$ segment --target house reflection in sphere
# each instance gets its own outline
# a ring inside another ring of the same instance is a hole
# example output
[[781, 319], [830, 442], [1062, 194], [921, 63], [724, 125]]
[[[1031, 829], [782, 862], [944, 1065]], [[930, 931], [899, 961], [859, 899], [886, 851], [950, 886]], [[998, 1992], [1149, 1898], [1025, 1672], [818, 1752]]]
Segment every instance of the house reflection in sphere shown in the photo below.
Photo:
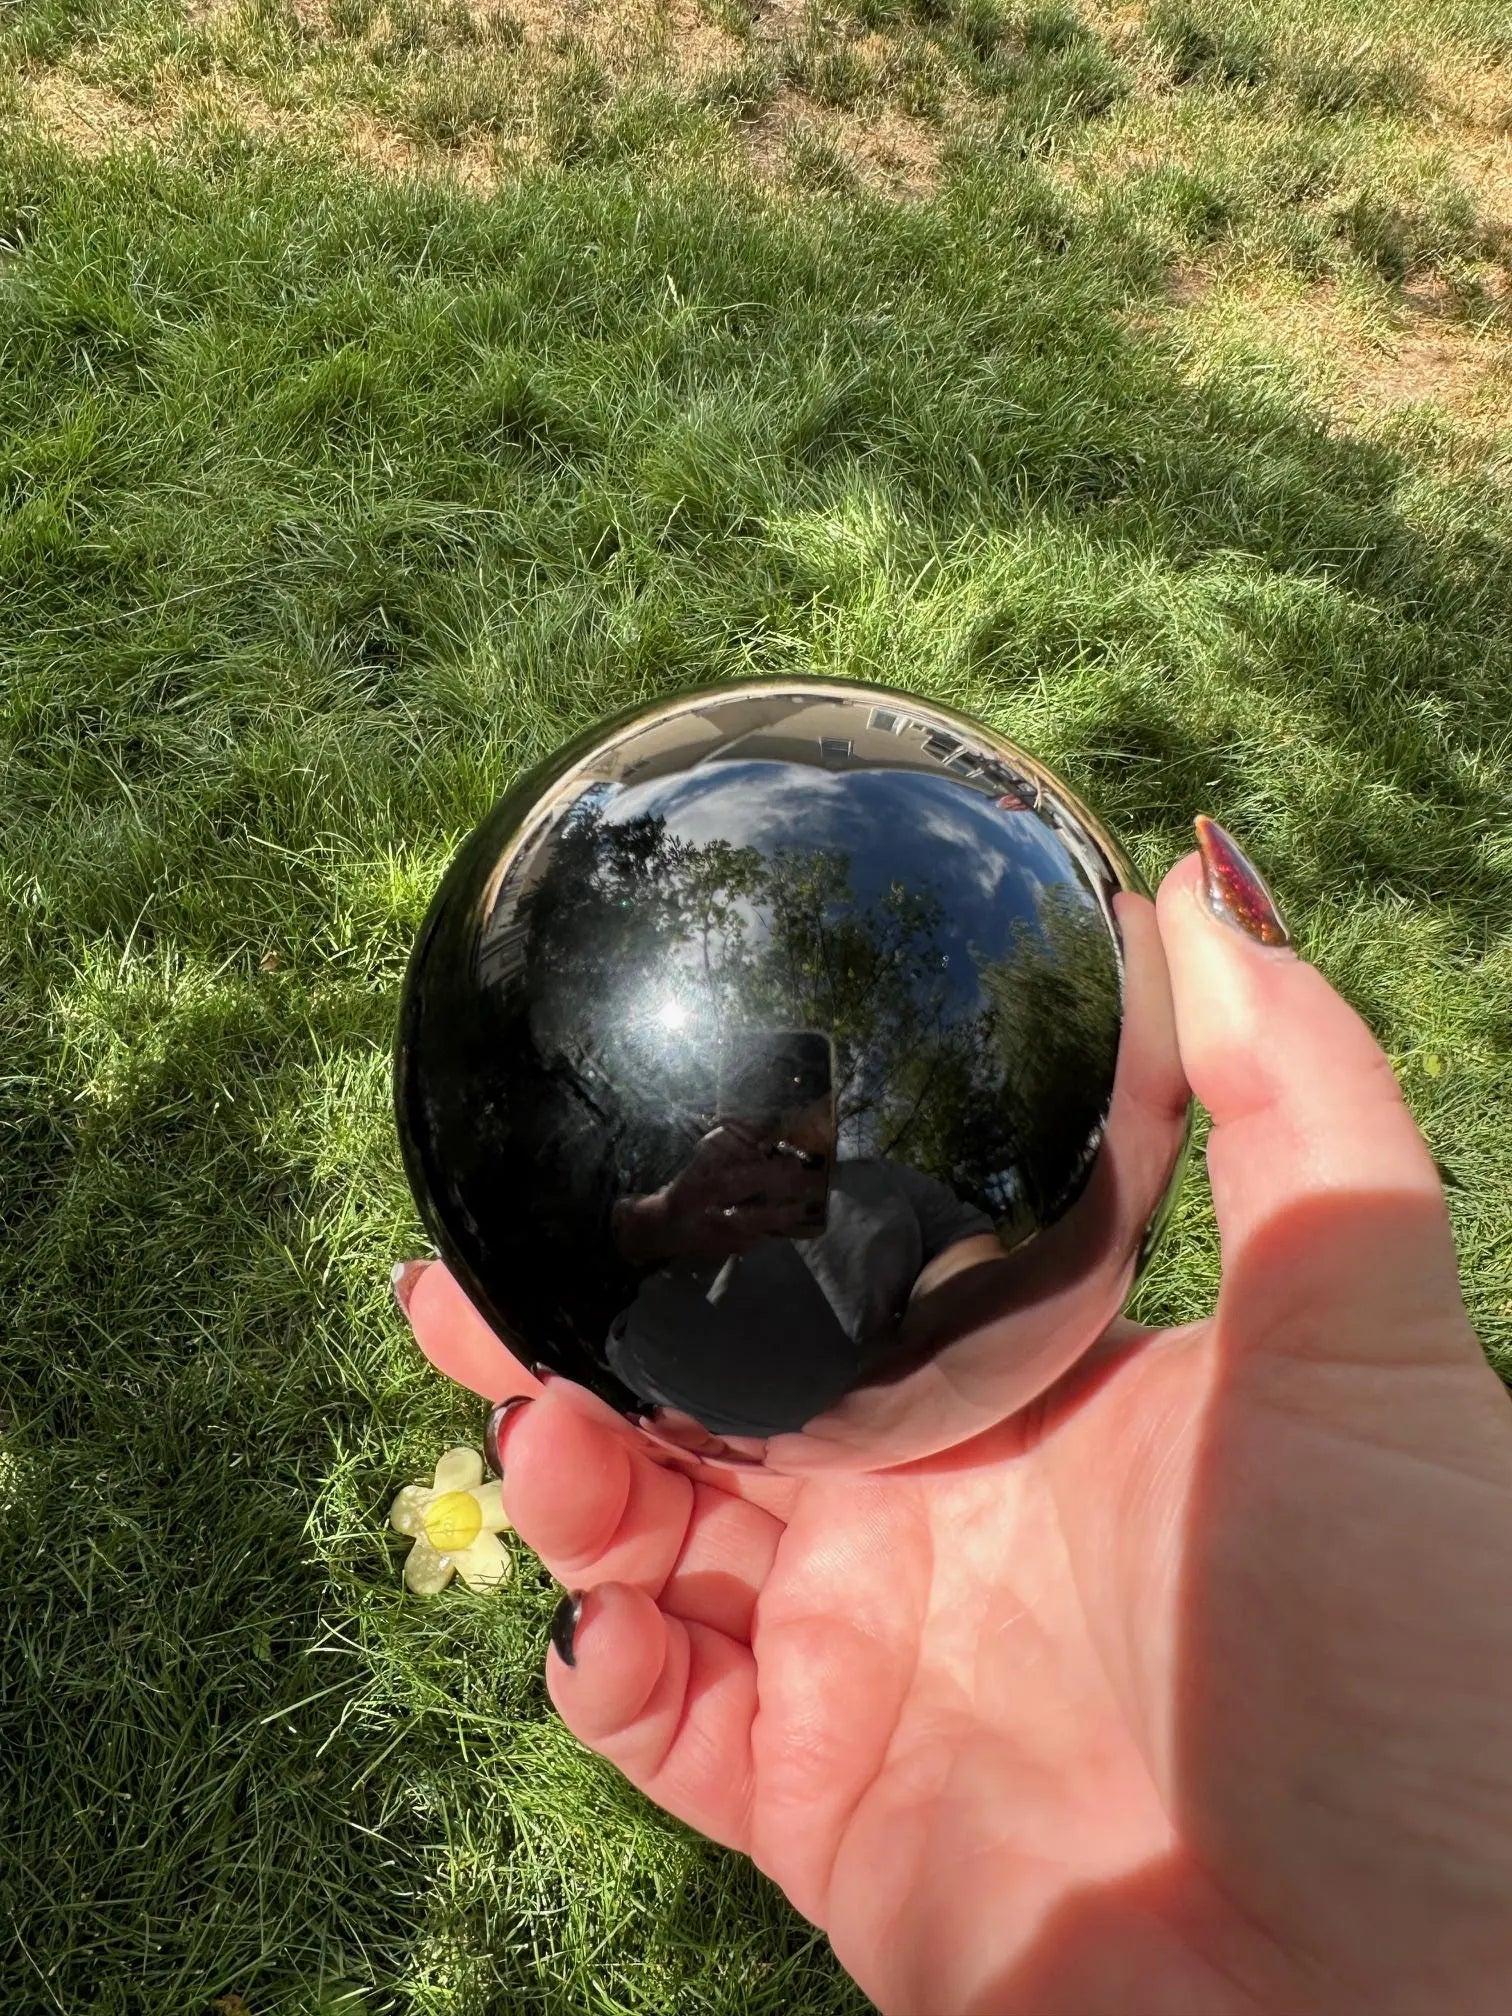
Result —
[[576, 743], [502, 801], [450, 870], [417, 944], [402, 1012], [397, 1103], [409, 1172], [434, 1238], [478, 1306], [522, 1355], [585, 1383], [663, 1439], [726, 1460], [801, 1467], [890, 1463], [948, 1446], [1026, 1403], [1088, 1346], [1121, 1304], [1173, 1184], [1186, 1132], [1173, 1053], [1143, 1060], [1166, 1083], [1165, 1118], [1114, 1094], [1132, 1022], [1116, 901], [1138, 878], [1091, 817], [1023, 751], [931, 705], [878, 690], [817, 683], [723, 688], [658, 704]]

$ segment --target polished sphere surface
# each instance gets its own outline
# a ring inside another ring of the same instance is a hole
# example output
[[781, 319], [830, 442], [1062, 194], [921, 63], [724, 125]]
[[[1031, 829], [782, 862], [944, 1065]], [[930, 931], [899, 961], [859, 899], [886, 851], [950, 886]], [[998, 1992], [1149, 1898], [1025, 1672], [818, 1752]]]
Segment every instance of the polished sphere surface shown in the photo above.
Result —
[[1083, 1353], [1117, 1312], [1166, 1214], [1189, 1128], [1153, 920], [1138, 875], [1094, 818], [1051, 774], [1007, 739], [927, 701], [864, 685], [801, 681], [728, 685], [659, 701], [582, 736], [506, 793], [445, 875], [416, 943], [402, 1003], [396, 1079], [399, 1131], [411, 1184], [437, 1248], [482, 1312], [522, 1359], [586, 1385], [667, 1445], [782, 1470], [890, 1465], [955, 1445], [1032, 1401]]

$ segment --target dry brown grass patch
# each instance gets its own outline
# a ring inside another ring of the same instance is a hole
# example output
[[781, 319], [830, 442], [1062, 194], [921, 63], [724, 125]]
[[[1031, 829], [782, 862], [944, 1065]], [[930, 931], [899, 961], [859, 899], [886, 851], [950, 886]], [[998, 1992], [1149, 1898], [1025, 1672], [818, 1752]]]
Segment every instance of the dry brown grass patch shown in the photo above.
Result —
[[1178, 267], [1169, 277], [1165, 288], [1166, 299], [1172, 307], [1179, 309], [1193, 307], [1205, 300], [1213, 285], [1212, 276], [1203, 269], [1195, 267]]
[[28, 106], [34, 123], [43, 133], [86, 158], [95, 158], [136, 141], [159, 141], [173, 131], [187, 116], [217, 116], [254, 133], [288, 132], [293, 122], [237, 83], [223, 78], [196, 78], [191, 85], [176, 77], [164, 82], [149, 104], [138, 105], [59, 68], [36, 73], [28, 82]]
[[337, 141], [344, 156], [379, 177], [450, 182], [479, 195], [489, 194], [527, 163], [530, 151], [518, 145], [506, 149], [474, 139], [445, 149], [421, 145], [385, 126], [369, 114], [358, 114], [342, 120]]
[[819, 107], [791, 87], [784, 87], [758, 117], [747, 122], [741, 131], [748, 159], [760, 178], [776, 183], [787, 180], [794, 147], [804, 140], [816, 140], [830, 147], [864, 187], [895, 198], [919, 201], [931, 192], [937, 182], [939, 142], [931, 129], [890, 108], [867, 114]]
[[139, 107], [61, 71], [47, 71], [30, 80], [29, 109], [37, 129], [84, 158], [93, 159], [140, 141], [159, 145], [169, 140], [186, 119], [199, 115], [215, 118], [246, 132], [326, 143], [363, 168], [385, 176], [449, 181], [480, 194], [491, 191], [526, 159], [522, 149], [503, 150], [476, 141], [449, 149], [421, 146], [364, 112], [294, 113], [272, 108], [264, 100], [223, 79], [202, 80], [195, 90], [164, 90], [149, 107]]
[[[467, 12], [481, 41], [499, 43], [504, 29], [527, 50], [556, 50], [569, 41], [589, 51], [612, 76], [654, 73], [695, 81], [739, 56], [743, 46], [691, 0], [468, 0]], [[192, 25], [232, 28], [243, 10], [245, 0], [190, 0], [188, 19]], [[288, 0], [293, 14], [315, 41], [329, 38], [331, 30], [328, 0]], [[393, 32], [389, 9], [380, 6], [360, 36], [349, 39], [348, 46], [375, 52]]]
[[151, 117], [109, 92], [85, 83], [62, 71], [42, 73], [31, 80], [28, 96], [30, 114], [42, 132], [85, 158], [96, 158], [139, 139], [150, 137], [154, 129]]
[[1223, 374], [1248, 354], [1283, 363], [1343, 427], [1370, 426], [1414, 408], [1426, 408], [1497, 432], [1512, 425], [1512, 340], [1502, 326], [1480, 330], [1463, 319], [1457, 297], [1445, 282], [1433, 278], [1406, 288], [1392, 312], [1384, 313], [1379, 302], [1361, 302], [1332, 280], [1299, 286], [1274, 276], [1254, 282], [1178, 268], [1160, 310], [1134, 319], [1141, 334], [1161, 325], [1175, 334], [1197, 375]]
[[[244, 0], [187, 0], [185, 19], [189, 28], [219, 27], [231, 21], [242, 11]], [[329, 29], [329, 18], [325, 0], [287, 0], [288, 7], [298, 24], [313, 35], [325, 34]]]
[[753, 42], [769, 45], [801, 40], [807, 31], [810, 15], [808, 0], [756, 0], [752, 21], [751, 31]]
[[1477, 215], [1488, 235], [1504, 245], [1512, 245], [1512, 134], [1486, 132], [1477, 137], [1466, 136], [1449, 149], [1450, 166], [1475, 201]]
[[1512, 65], [1444, 59], [1428, 69], [1425, 113], [1426, 139], [1443, 153], [1448, 165], [1470, 193], [1488, 234], [1512, 245]]
[[1449, 414], [1502, 426], [1512, 423], [1512, 374], [1512, 338], [1502, 331], [1477, 329], [1462, 320], [1457, 299], [1446, 283], [1432, 278], [1404, 289], [1398, 328], [1393, 337], [1363, 359], [1351, 359], [1346, 392], [1355, 409], [1373, 416], [1411, 406], [1429, 404]]
[[656, 73], [692, 81], [728, 64], [742, 52], [742, 45], [691, 0], [566, 0], [503, 0], [487, 12], [508, 15], [518, 24], [527, 47], [551, 49], [569, 39], [588, 49], [612, 75]]

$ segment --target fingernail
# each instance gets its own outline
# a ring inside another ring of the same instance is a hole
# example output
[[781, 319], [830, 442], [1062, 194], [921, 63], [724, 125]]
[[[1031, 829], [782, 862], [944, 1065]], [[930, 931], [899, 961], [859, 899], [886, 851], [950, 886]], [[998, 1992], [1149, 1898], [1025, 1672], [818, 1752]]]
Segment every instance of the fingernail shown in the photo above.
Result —
[[526, 1395], [509, 1396], [495, 1405], [488, 1415], [483, 1434], [483, 1455], [490, 1474], [498, 1480], [504, 1476], [503, 1450], [503, 1438], [509, 1421], [515, 1412], [528, 1405], [534, 1396]]
[[570, 1668], [576, 1665], [574, 1641], [576, 1631], [581, 1618], [584, 1600], [584, 1591], [566, 1593], [558, 1604], [550, 1626], [550, 1642], [564, 1663]]
[[1214, 915], [1258, 942], [1268, 945], [1287, 946], [1292, 942], [1274, 900], [1264, 880], [1230, 834], [1207, 815], [1198, 815], [1194, 825], [1203, 868], [1203, 891], [1207, 905]]
[[407, 1316], [414, 1289], [421, 1275], [431, 1263], [425, 1260], [409, 1260], [396, 1263], [391, 1274], [391, 1286], [401, 1311]]

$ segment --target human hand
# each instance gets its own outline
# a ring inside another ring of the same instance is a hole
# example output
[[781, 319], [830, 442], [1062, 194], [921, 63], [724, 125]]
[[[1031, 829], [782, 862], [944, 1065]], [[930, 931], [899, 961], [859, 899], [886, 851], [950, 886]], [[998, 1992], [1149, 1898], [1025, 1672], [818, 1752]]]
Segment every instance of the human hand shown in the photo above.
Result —
[[510, 1358], [439, 1265], [406, 1275], [408, 1311], [421, 1345], [441, 1368], [487, 1396], [538, 1395], [504, 1424], [505, 1491], [513, 1524], [567, 1589], [588, 1593], [561, 1615], [547, 1681], [567, 1724], [674, 1815], [752, 1857], [831, 1938], [843, 1965], [895, 2016], [1501, 2016], [1512, 1970], [1512, 1413], [1470, 1330], [1437, 1174], [1381, 1052], [1358, 1017], [1289, 949], [1257, 944], [1210, 914], [1192, 856], [1167, 877], [1158, 904], [1184, 1072], [1215, 1122], [1207, 1153], [1225, 1263], [1216, 1314], [1165, 1334], [1122, 1325], [1028, 1411], [947, 1455], [881, 1475], [797, 1480], [676, 1466], [575, 1385], [541, 1386]]
[[[623, 1255], [634, 1264], [653, 1265], [670, 1258], [719, 1259], [744, 1253], [764, 1239], [803, 1229], [817, 1186], [812, 1160], [786, 1143], [767, 1141], [743, 1121], [726, 1117], [700, 1139], [687, 1165], [662, 1189], [643, 1197], [621, 1200], [614, 1212], [614, 1237]], [[823, 1175], [817, 1177], [819, 1197], [823, 1196]]]

